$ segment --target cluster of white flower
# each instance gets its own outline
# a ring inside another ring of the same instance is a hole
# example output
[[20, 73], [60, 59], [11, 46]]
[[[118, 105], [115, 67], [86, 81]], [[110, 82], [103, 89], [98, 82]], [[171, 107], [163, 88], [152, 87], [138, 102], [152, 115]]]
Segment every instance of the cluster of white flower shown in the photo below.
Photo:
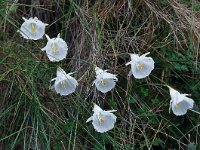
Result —
[[[137, 54], [130, 54], [131, 59], [132, 60], [125, 65], [131, 65], [131, 70], [128, 76], [133, 75], [137, 79], [141, 79], [146, 77], [150, 75], [150, 74], [154, 68], [154, 60], [150, 57], [145, 57], [151, 52], [149, 52], [140, 56]], [[111, 112], [115, 112], [117, 110], [111, 110], [105, 111], [95, 104], [93, 109], [94, 113], [86, 122], [92, 121], [92, 123], [96, 131], [102, 133], [112, 129], [113, 128], [117, 117]], [[74, 73], [66, 73], [60, 66], [57, 70], [57, 74], [56, 78], [55, 78], [50, 81], [55, 81], [54, 85], [52, 86], [58, 94], [65, 96], [75, 92], [76, 88], [78, 84], [77, 80], [71, 76]], [[45, 47], [40, 50], [46, 51], [48, 57], [50, 61], [57, 62], [65, 59], [68, 51], [68, 47], [66, 43], [60, 36], [60, 34], [55, 38], [50, 38], [47, 34], [46, 37], [48, 41]], [[45, 28], [48, 24], [41, 22], [37, 17], [33, 18], [32, 17], [28, 19], [23, 18], [24, 22], [21, 26], [20, 30], [18, 30], [22, 36], [22, 37], [26, 39], [37, 40], [41, 39], [45, 33]], [[170, 91], [171, 100], [169, 109], [172, 109], [173, 113], [178, 116], [186, 114], [188, 109], [193, 108], [194, 101], [190, 98], [186, 97], [188, 94], [181, 94], [174, 89], [168, 86]], [[95, 85], [97, 90], [103, 93], [106, 93], [114, 88], [118, 80], [115, 74], [108, 73], [107, 70], [103, 70], [96, 66], [95, 70], [96, 74], [96, 78], [93, 82], [93, 85]]]

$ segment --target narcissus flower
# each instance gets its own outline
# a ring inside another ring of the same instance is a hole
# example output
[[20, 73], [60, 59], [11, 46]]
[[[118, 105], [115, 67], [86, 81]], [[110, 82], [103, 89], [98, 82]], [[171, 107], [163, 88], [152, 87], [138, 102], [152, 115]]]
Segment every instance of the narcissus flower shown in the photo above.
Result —
[[27, 19], [23, 17], [23, 19], [25, 22], [21, 25], [20, 30], [17, 31], [24, 37], [22, 38], [28, 39], [37, 40], [42, 38], [45, 33], [45, 27], [49, 24], [44, 23], [41, 21], [36, 17]]
[[147, 57], [145, 56], [151, 53], [149, 52], [147, 53], [146, 53], [140, 56], [137, 54], [130, 54], [131, 58], [131, 61], [126, 64], [126, 66], [130, 64], [131, 66], [131, 70], [129, 74], [133, 74], [133, 76], [137, 79], [141, 79], [146, 77], [149, 76], [149, 75], [154, 68], [154, 61], [151, 57]]
[[96, 88], [103, 93], [105, 93], [109, 91], [115, 87], [117, 79], [116, 75], [112, 74], [107, 72], [107, 70], [103, 70], [98, 67], [96, 67], [95, 70], [96, 74], [96, 78], [93, 83], [94, 85], [95, 83]]
[[170, 94], [171, 98], [169, 112], [172, 108], [173, 113], [177, 116], [185, 115], [186, 114], [188, 109], [193, 108], [194, 101], [193, 100], [193, 99], [186, 97], [188, 94], [180, 94], [179, 92], [172, 88], [168, 86], [169, 90], [170, 90]]
[[98, 132], [103, 133], [108, 131], [112, 129], [113, 127], [114, 129], [114, 125], [116, 121], [116, 117], [117, 118], [112, 112], [116, 112], [116, 110], [111, 110], [105, 111], [100, 108], [100, 107], [95, 104], [94, 105], [93, 112], [95, 113], [89, 118], [87, 119], [86, 123], [90, 121], [92, 121], [92, 125], [93, 125], [95, 130]]
[[55, 38], [50, 39], [50, 38], [47, 34], [46, 36], [48, 40], [48, 41], [45, 47], [41, 49], [44, 51], [46, 51], [47, 55], [50, 60], [50, 61], [54, 61], [54, 62], [62, 60], [65, 58], [66, 58], [66, 56], [68, 51], [68, 47], [65, 41], [61, 38], [60, 39], [60, 34], [57, 34], [59, 35]]
[[57, 77], [51, 80], [51, 81], [55, 81], [55, 82], [53, 86], [53, 87], [55, 90], [55, 91], [61, 95], [68, 95], [74, 92], [76, 88], [78, 85], [78, 83], [76, 79], [70, 76], [70, 75], [74, 73], [70, 73], [66, 74], [66, 72], [62, 69], [59, 67], [57, 70]]

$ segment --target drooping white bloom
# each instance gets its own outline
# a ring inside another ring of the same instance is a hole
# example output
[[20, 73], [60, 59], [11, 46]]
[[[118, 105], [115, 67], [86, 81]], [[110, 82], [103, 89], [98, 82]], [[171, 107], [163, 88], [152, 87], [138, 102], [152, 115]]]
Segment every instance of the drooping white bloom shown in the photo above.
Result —
[[61, 95], [68, 95], [74, 92], [76, 88], [78, 85], [78, 83], [76, 79], [70, 76], [70, 75], [74, 73], [70, 73], [66, 74], [66, 72], [62, 69], [59, 67], [57, 70], [57, 77], [51, 80], [52, 81], [56, 80], [55, 81], [55, 82], [53, 86], [53, 87], [57, 93], [59, 93]]
[[96, 74], [96, 78], [93, 83], [94, 85], [95, 83], [96, 88], [103, 93], [105, 93], [109, 91], [115, 87], [117, 79], [116, 75], [112, 74], [107, 72], [107, 70], [103, 70], [98, 67], [96, 67], [95, 70]]
[[177, 91], [174, 89], [168, 86], [170, 91], [170, 95], [171, 97], [169, 111], [172, 109], [173, 113], [177, 116], [185, 115], [186, 114], [188, 109], [193, 108], [194, 101], [191, 98], [185, 97], [189, 94], [182, 94]]
[[92, 121], [92, 125], [93, 125], [95, 130], [98, 132], [103, 133], [108, 131], [112, 129], [113, 127], [114, 129], [114, 125], [116, 121], [116, 117], [117, 118], [112, 112], [116, 112], [116, 110], [111, 110], [105, 111], [100, 108], [100, 107], [95, 104], [94, 105], [93, 112], [95, 113], [89, 118], [87, 119], [86, 123], [90, 121]]
[[41, 39], [45, 33], [45, 27], [49, 24], [44, 23], [41, 21], [36, 17], [27, 19], [23, 17], [24, 23], [21, 25], [20, 30], [18, 30], [23, 37], [23, 38], [27, 39], [36, 40]]
[[50, 39], [50, 38], [47, 34], [46, 36], [48, 40], [48, 41], [45, 47], [41, 49], [43, 50], [41, 51], [46, 51], [48, 57], [50, 61], [58, 62], [59, 61], [64, 59], [64, 57], [65, 59], [68, 51], [68, 47], [65, 41], [61, 38], [60, 39], [60, 34], [57, 34], [59, 35], [55, 38]]
[[149, 76], [149, 75], [154, 68], [154, 61], [151, 57], [147, 57], [145, 56], [151, 53], [149, 52], [147, 53], [146, 53], [140, 56], [137, 54], [130, 54], [131, 58], [131, 61], [126, 64], [126, 66], [130, 64], [131, 64], [131, 70], [129, 74], [129, 75], [133, 74], [133, 76], [137, 79], [141, 79], [146, 77]]

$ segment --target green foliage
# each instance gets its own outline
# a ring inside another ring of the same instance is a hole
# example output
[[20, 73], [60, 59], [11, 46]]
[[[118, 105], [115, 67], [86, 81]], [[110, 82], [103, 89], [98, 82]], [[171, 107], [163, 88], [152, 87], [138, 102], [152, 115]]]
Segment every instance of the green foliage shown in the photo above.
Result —
[[[161, 0], [150, 1], [146, 0], [124, 1], [91, 1], [53, 0], [29, 2], [0, 0], [0, 50], [0, 85], [0, 149], [26, 149], [52, 149], [56, 150], [69, 149], [75, 150], [84, 149], [93, 149], [97, 150], [116, 149], [134, 150], [147, 149], [183, 149], [194, 150], [199, 148], [199, 120], [200, 77], [199, 48], [199, 18], [198, 14], [200, 9], [198, 1], [180, 1], [180, 2]], [[22, 23], [22, 17], [30, 18], [36, 16], [49, 25], [45, 33], [53, 36], [60, 33], [69, 46], [69, 52], [65, 60], [55, 63], [49, 61], [45, 53], [40, 50], [47, 43], [45, 38], [38, 41], [28, 41], [22, 38], [17, 31]], [[117, 121], [114, 129], [106, 133], [101, 134], [95, 131], [91, 123], [86, 123], [87, 118], [91, 117], [93, 103], [97, 103], [105, 110], [112, 108], [116, 110]], [[150, 55], [155, 61], [155, 68], [149, 77], [139, 80], [132, 77], [127, 77], [130, 68], [124, 66], [130, 59], [129, 53], [142, 54], [151, 51]], [[68, 72], [73, 72], [79, 82], [79, 86], [76, 92], [68, 96], [60, 96], [52, 90], [50, 80], [56, 76], [56, 69], [60, 66]], [[184, 116], [177, 117], [171, 111], [169, 115], [169, 108], [170, 96], [166, 84], [170, 85], [181, 92], [191, 94], [196, 106]], [[114, 90], [106, 94], [99, 93], [91, 84], [94, 79], [94, 64], [117, 75], [119, 80]]]
[[154, 146], [162, 146], [160, 147], [165, 148], [165, 142], [162, 140], [158, 138], [156, 139], [152, 142], [153, 147]]
[[194, 143], [190, 143], [189, 145], [188, 143], [188, 147], [187, 150], [196, 150], [196, 145], [195, 147]]
[[186, 51], [187, 53], [183, 55], [182, 54], [175, 51], [169, 48], [164, 48], [166, 47], [162, 48], [161, 47], [161, 51], [162, 53], [165, 57], [169, 63], [165, 64], [167, 69], [168, 67], [171, 71], [172, 70], [180, 72], [186, 72], [192, 69], [193, 65], [192, 59], [192, 55], [190, 51]]

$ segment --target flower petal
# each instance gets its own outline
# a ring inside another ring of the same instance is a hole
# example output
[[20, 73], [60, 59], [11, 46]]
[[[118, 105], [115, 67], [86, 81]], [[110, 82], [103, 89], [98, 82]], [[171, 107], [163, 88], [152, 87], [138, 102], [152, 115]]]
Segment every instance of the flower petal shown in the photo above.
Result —
[[116, 76], [116, 75], [110, 73], [104, 72], [101, 77], [104, 79], [113, 79], [117, 81], [118, 80]]
[[94, 104], [94, 106], [93, 110], [95, 114], [100, 112], [103, 111], [98, 105]]
[[172, 110], [175, 115], [179, 116], [183, 115], [187, 113], [187, 109], [193, 108], [194, 101], [190, 98], [186, 97], [186, 95], [184, 94], [179, 93], [178, 91], [174, 89], [169, 86], [166, 86], [169, 88], [170, 92], [171, 99], [170, 104], [170, 108], [172, 108]]
[[132, 61], [137, 62], [140, 58], [138, 54], [130, 54], [131, 60]]
[[124, 65], [126, 66], [130, 65], [132, 61], [129, 61], [129, 62]]
[[104, 72], [103, 71], [103, 70], [98, 67], [95, 67], [96, 76], [97, 75], [98, 75]]
[[51, 40], [49, 36], [46, 34], [45, 35], [48, 41]]
[[[56, 82], [55, 83], [55, 88], [56, 92], [60, 94], [61, 95], [68, 95], [74, 92], [76, 88], [77, 85], [76, 85], [71, 81], [67, 79], [63, 80], [60, 81]], [[62, 86], [63, 81], [64, 82], [66, 82], [66, 85], [64, 86]]]
[[149, 76], [149, 75], [154, 68], [154, 61], [151, 57], [147, 57], [145, 56], [149, 54], [149, 53], [150, 52], [146, 53], [140, 56], [137, 54], [131, 54], [131, 61], [126, 64], [126, 65], [131, 64], [131, 69], [133, 76], [137, 79], [141, 79], [146, 77]]
[[74, 92], [76, 88], [78, 85], [78, 83], [76, 79], [72, 77], [68, 74], [66, 74], [66, 73], [63, 69], [59, 67], [57, 70], [57, 77], [51, 80], [55, 80], [54, 87], [57, 93], [61, 94], [62, 95], [68, 95]]
[[[116, 121], [116, 117], [117, 118], [114, 114], [106, 112], [103, 112], [98, 115], [100, 116], [97, 116], [97, 115], [93, 117], [93, 121], [92, 123], [94, 127], [94, 129], [98, 132], [103, 133], [108, 131], [112, 129], [113, 127], [114, 129], [114, 125]], [[102, 122], [100, 122], [100, 118], [102, 118], [105, 120]]]
[[175, 103], [172, 108], [173, 113], [177, 116], [184, 115], [187, 113], [187, 109], [191, 108], [190, 104], [185, 101], [181, 101], [181, 102], [175, 105]]
[[58, 78], [62, 78], [63, 79], [67, 77], [67, 75], [65, 71], [60, 67], [58, 67], [57, 70], [56, 74]]
[[42, 38], [45, 33], [45, 27], [46, 25], [41, 21], [36, 18], [32, 19], [34, 18], [28, 18], [30, 19], [23, 18], [24, 22], [21, 26], [19, 31], [23, 38], [28, 39], [37, 40]]
[[151, 53], [149, 52], [146, 53], [140, 56], [141, 57], [145, 57]]
[[105, 84], [102, 84], [100, 79], [96, 79], [94, 82], [97, 89], [98, 90], [102, 92], [103, 93], [105, 93], [111, 90], [115, 87], [116, 84], [114, 80], [112, 79], [106, 79], [104, 80]]
[[[131, 65], [131, 69], [134, 77], [138, 79], [141, 79], [146, 77], [149, 76], [149, 75], [154, 68], [154, 61], [152, 59], [148, 59], [144, 58], [144, 59], [137, 62], [133, 62]], [[142, 68], [138, 68], [138, 65], [142, 65]]]
[[93, 116], [92, 116], [88, 118], [86, 122], [87, 123], [93, 120]]
[[65, 59], [68, 51], [68, 47], [66, 43], [63, 39], [59, 38], [51, 38], [53, 39], [48, 39], [48, 41], [45, 48], [46, 50], [47, 55], [50, 61], [57, 62], [61, 60]]

